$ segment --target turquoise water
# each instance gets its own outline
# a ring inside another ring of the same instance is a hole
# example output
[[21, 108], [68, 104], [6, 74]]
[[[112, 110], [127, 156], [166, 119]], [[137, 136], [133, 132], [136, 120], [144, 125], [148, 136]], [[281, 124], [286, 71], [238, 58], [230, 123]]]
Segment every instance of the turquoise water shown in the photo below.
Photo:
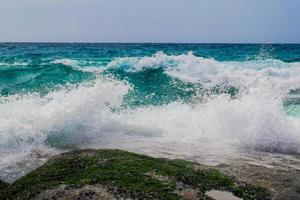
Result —
[[[285, 63], [297, 63], [300, 59], [300, 45], [251, 45], [209, 44], [16, 44], [12, 43], [6, 44], [1, 43], [0, 46], [0, 92], [1, 96], [5, 96], [36, 92], [42, 95], [70, 84], [77, 84], [96, 79], [98, 75], [97, 70], [106, 69], [100, 76], [114, 76], [116, 79], [125, 80], [134, 85], [134, 92], [129, 95], [128, 100], [130, 104], [154, 104], [169, 103], [178, 100], [187, 100], [193, 98], [198, 91], [203, 89], [201, 86], [201, 81], [194, 83], [186, 82], [168, 75], [164, 73], [167, 67], [176, 67], [179, 63], [171, 60], [166, 63], [157, 63], [157, 66], [146, 67], [137, 73], [132, 70], [131, 62], [139, 62], [135, 60], [150, 57], [161, 51], [166, 55], [171, 55], [176, 56], [188, 54], [190, 51], [195, 56], [210, 59], [221, 62], [231, 61], [240, 62], [243, 68], [243, 62], [248, 62], [255, 61], [251, 67], [263, 68], [266, 67], [285, 67], [285, 64], [277, 64], [276, 61], [281, 61]], [[235, 93], [236, 89], [229, 85], [222, 88], [218, 85], [209, 89], [212, 91], [231, 93]], [[113, 61], [125, 58], [127, 59], [114, 66], [106, 68], [111, 65]]]
[[10, 180], [17, 169], [9, 170], [19, 160], [25, 159], [35, 151], [49, 153], [67, 149], [93, 147], [99, 148], [108, 147], [150, 151], [158, 154], [172, 146], [172, 152], [183, 151], [182, 146], [191, 145], [197, 146], [185, 151], [194, 157], [201, 148], [212, 149], [220, 148], [229, 155], [234, 151], [257, 151], [292, 154], [300, 152], [300, 45], [292, 44], [117, 44], [92, 44], [0, 43], [0, 155], [3, 159], [0, 163], [0, 169], [7, 172], [0, 174]]
[[[178, 63], [171, 60], [166, 63], [158, 61], [157, 66], [145, 67], [137, 72], [132, 69], [132, 64], [136, 63], [144, 58], [149, 58], [161, 51], [166, 55], [175, 56], [186, 55], [191, 52], [194, 56], [208, 59], [212, 59], [219, 62], [241, 62], [233, 64], [237, 67], [244, 67], [244, 63], [248, 63], [246, 67], [261, 69], [275, 67], [285, 67], [292, 63], [296, 63], [300, 62], [300, 45], [267, 45], [259, 44], [255, 45], [223, 44], [45, 44], [26, 44], [2, 43], [0, 46], [0, 95], [5, 97], [10, 95], [31, 93], [35, 92], [44, 95], [51, 91], [66, 87], [97, 79], [100, 76], [112, 76], [117, 79], [127, 81], [134, 86], [134, 91], [130, 92], [125, 98], [128, 105], [154, 105], [174, 102], [175, 101], [191, 101], [201, 91], [206, 94], [207, 92], [214, 93], [227, 93], [232, 95], [236, 94], [238, 89], [230, 85], [216, 85], [208, 89], [203, 87], [200, 80], [198, 83], [191, 83], [168, 75], [164, 73], [166, 68], [177, 67]], [[288, 112], [298, 116], [297, 100], [288, 108]], [[113, 66], [112, 63], [118, 59], [123, 61]], [[102, 68], [104, 72], [98, 73]], [[277, 63], [281, 61], [285, 63]]]

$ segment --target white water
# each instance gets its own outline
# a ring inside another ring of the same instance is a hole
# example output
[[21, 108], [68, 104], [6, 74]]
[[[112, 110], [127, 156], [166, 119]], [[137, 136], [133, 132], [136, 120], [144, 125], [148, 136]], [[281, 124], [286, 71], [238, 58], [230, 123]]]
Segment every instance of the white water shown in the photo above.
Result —
[[[26, 172], [26, 166], [30, 169], [35, 167], [35, 158], [41, 157], [41, 164], [45, 155], [58, 153], [60, 145], [55, 146], [55, 138], [69, 146], [80, 148], [105, 147], [126, 149], [158, 155], [166, 153], [181, 154], [190, 158], [202, 156], [202, 160], [214, 158], [238, 157], [238, 152], [245, 150], [256, 150], [280, 153], [300, 153], [300, 119], [286, 114], [282, 103], [290, 90], [300, 87], [300, 63], [289, 64], [274, 60], [242, 62], [218, 62], [212, 59], [199, 58], [191, 54], [176, 56], [169, 56], [162, 53], [158, 53], [152, 57], [140, 58], [122, 58], [112, 61], [106, 68], [130, 65], [130, 70], [137, 72], [146, 68], [165, 67], [165, 73], [188, 82], [200, 82], [207, 87], [218, 85], [230, 85], [240, 89], [239, 98], [233, 99], [227, 95], [210, 96], [203, 101], [192, 104], [176, 102], [167, 105], [155, 106], [148, 106], [118, 111], [111, 111], [121, 105], [124, 97], [132, 88], [128, 83], [110, 78], [100, 78], [91, 82], [55, 91], [43, 97], [38, 94], [18, 95], [7, 97], [2, 97], [0, 101], [0, 146], [0, 175], [6, 180], [13, 180]], [[46, 143], [50, 138], [54, 139], [50, 146]], [[75, 63], [63, 63], [71, 66]]]

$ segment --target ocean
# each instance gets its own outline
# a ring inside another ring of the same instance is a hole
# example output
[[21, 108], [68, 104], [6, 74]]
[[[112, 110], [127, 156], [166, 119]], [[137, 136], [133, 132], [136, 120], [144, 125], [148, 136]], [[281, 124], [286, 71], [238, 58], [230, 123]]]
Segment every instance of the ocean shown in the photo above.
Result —
[[0, 43], [0, 179], [11, 182], [44, 163], [51, 156], [71, 149], [92, 148], [117, 148], [161, 157], [182, 158], [212, 165], [224, 163], [247, 162], [291, 169], [300, 169], [300, 139], [300, 45], [296, 44], [107, 44], [45, 43]]

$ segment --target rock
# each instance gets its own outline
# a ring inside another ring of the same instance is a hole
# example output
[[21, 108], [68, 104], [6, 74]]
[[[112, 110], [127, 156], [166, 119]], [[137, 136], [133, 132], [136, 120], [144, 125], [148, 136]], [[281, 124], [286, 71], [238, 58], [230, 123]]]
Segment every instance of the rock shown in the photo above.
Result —
[[236, 181], [239, 182], [240, 187], [244, 182], [246, 182], [253, 185], [260, 186], [267, 189], [271, 193], [273, 198], [278, 200], [285, 199], [296, 200], [300, 199], [300, 170], [283, 170], [280, 168], [270, 168], [263, 166], [255, 165], [244, 162], [241, 162], [237, 165], [229, 165], [225, 167], [221, 167], [217, 166], [217, 169], [226, 174], [234, 176]]
[[10, 185], [0, 180], [0, 190], [2, 190], [8, 187]]
[[211, 191], [206, 192], [206, 195], [216, 200], [242, 200], [241, 198], [235, 197], [232, 193], [228, 192], [215, 190], [211, 190]]
[[90, 200], [95, 199], [108, 200], [113, 199], [113, 195], [109, 194], [106, 188], [101, 185], [97, 184], [98, 185], [87, 185], [81, 188], [70, 188], [63, 186], [49, 190], [43, 191], [33, 199], [38, 200], [48, 200], [52, 199], [71, 200], [75, 200], [73, 199], [80, 200]]
[[181, 197], [185, 200], [197, 200], [199, 199], [198, 194], [198, 192], [196, 190], [192, 189], [183, 189], [180, 194]]
[[262, 199], [266, 200], [271, 198], [269, 194], [265, 189], [245, 184], [241, 185], [232, 178], [214, 169], [195, 168], [195, 163], [179, 160], [171, 160], [156, 158], [118, 150], [92, 150], [80, 150], [68, 152], [51, 158], [47, 163], [18, 180], [4, 190], [0, 191], [0, 200], [20, 199], [24, 200], [29, 199], [39, 200], [52, 199], [62, 199], [66, 200], [73, 199], [87, 200], [94, 199], [197, 199], [212, 199], [204, 194], [208, 191], [214, 189], [218, 190], [229, 191], [241, 198], [245, 199]]

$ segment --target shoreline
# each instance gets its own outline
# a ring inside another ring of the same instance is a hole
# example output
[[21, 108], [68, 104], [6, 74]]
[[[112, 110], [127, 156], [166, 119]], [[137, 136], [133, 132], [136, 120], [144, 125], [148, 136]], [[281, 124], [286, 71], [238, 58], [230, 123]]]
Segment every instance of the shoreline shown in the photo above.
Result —
[[[251, 162], [244, 160], [236, 160], [235, 162], [221, 163], [216, 165], [204, 164], [200, 161], [194, 161], [190, 159], [182, 158], [178, 158], [170, 156], [164, 156], [154, 155], [154, 159], [171, 160], [181, 160], [185, 162], [195, 163], [196, 168], [201, 170], [204, 169], [214, 169], [219, 171], [229, 176], [234, 178], [237, 182], [242, 182], [268, 189], [267, 190], [272, 194], [272, 199], [300, 199], [300, 170], [293, 168], [280, 167], [276, 167], [271, 165], [263, 165], [260, 163]], [[40, 155], [42, 159], [47, 159], [47, 161], [43, 162], [32, 168], [32, 170], [25, 172], [26, 176], [40, 167], [45, 165], [54, 158], [58, 157], [61, 155], [67, 154], [74, 151], [70, 150], [71, 151], [62, 152], [55, 154], [46, 155], [46, 158]], [[126, 152], [137, 152], [134, 154], [140, 155], [144, 155], [148, 157], [152, 157], [151, 153], [138, 152], [131, 150], [119, 150]], [[12, 184], [20, 179], [21, 179], [25, 176], [22, 176], [11, 183]], [[0, 188], [7, 184], [3, 182], [4, 184], [0, 184]], [[84, 150], [74, 150], [77, 151], [86, 151]], [[101, 151], [100, 149], [95, 151]]]
[[[1, 199], [38, 199], [53, 198], [63, 199], [69, 195], [73, 197], [87, 190], [93, 192], [86, 195], [106, 195], [106, 199], [120, 198], [135, 199], [213, 199], [207, 196], [206, 192], [213, 190], [226, 191], [231, 192], [238, 197], [245, 199], [271, 199], [269, 192], [261, 187], [249, 184], [243, 181], [237, 180], [230, 175], [227, 175], [213, 167], [209, 167], [201, 164], [182, 160], [172, 160], [147, 156], [119, 150], [96, 150], [89, 149], [85, 150], [77, 150], [64, 153], [54, 156], [42, 166], [31, 172], [3, 189], [0, 193]], [[60, 198], [57, 194], [63, 195]]]

